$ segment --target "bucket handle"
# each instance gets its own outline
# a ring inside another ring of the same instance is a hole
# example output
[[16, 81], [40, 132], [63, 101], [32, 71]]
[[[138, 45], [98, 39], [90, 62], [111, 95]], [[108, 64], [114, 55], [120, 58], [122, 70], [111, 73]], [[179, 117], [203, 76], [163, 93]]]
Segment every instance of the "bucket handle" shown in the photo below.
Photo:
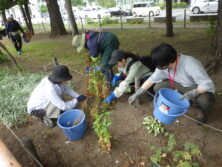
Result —
[[[174, 115], [162, 113], [165, 115], [172, 117], [178, 117], [186, 113], [187, 111], [188, 113], [188, 109], [184, 109], [182, 113]], [[157, 102], [156, 98], [158, 98], [155, 96], [159, 95], [159, 90], [154, 97], [154, 106], [157, 107], [157, 106], [156, 102], [157, 104], [156, 100]]]
[[161, 90], [157, 91], [154, 97], [154, 105], [156, 106], [157, 101], [159, 96], [159, 91]]

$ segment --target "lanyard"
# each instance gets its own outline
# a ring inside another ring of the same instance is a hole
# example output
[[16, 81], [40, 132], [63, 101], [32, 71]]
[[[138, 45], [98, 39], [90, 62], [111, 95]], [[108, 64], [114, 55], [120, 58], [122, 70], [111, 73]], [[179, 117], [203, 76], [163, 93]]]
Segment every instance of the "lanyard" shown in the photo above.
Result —
[[171, 77], [169, 70], [168, 68], [168, 79], [170, 80], [170, 84], [173, 89], [174, 87], [174, 76], [175, 78], [177, 68], [178, 60], [176, 60], [176, 64], [174, 70], [173, 76]]

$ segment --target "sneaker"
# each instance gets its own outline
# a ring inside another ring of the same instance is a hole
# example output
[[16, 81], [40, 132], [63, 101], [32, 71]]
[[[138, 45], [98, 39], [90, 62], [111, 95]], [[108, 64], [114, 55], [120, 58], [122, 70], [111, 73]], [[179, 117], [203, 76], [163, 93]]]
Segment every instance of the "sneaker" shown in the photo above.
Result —
[[44, 126], [48, 128], [52, 128], [56, 126], [55, 120], [54, 122], [52, 119], [45, 117], [44, 117], [41, 119]]
[[196, 120], [202, 123], [206, 123], [206, 116], [202, 111], [198, 111], [198, 113], [196, 117]]
[[21, 49], [19, 52], [18, 50], [18, 55], [21, 55], [22, 53]]

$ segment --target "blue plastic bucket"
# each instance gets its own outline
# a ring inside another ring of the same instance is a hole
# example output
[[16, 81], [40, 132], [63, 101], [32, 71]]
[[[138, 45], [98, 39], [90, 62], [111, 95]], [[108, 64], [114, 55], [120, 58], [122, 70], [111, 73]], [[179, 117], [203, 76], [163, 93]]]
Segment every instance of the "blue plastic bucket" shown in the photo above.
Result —
[[183, 100], [180, 99], [181, 96], [183, 96], [179, 93], [173, 90], [166, 88], [161, 88], [156, 94], [154, 98], [154, 111], [153, 113], [156, 119], [157, 119], [161, 122], [166, 124], [170, 124], [174, 122], [176, 119], [178, 117], [182, 115], [187, 112], [190, 105], [189, 101], [185, 99]]
[[[68, 111], [67, 111], [60, 115], [60, 116], [57, 121], [57, 125], [62, 129], [68, 139], [72, 141], [81, 139], [84, 135], [85, 129], [86, 131], [86, 126], [85, 113], [83, 111], [75, 109], [73, 109]], [[78, 124], [74, 125], [73, 126], [73, 122], [76, 120], [78, 120]]]
[[181, 100], [180, 98], [182, 95], [178, 92], [174, 90], [167, 88], [162, 88], [156, 93], [155, 98], [156, 96], [155, 100], [157, 100], [157, 105], [158, 107], [163, 104], [164, 105], [167, 107], [168, 107], [168, 111], [164, 113], [173, 114], [180, 114], [184, 109], [188, 109], [190, 106], [190, 102], [186, 99]]

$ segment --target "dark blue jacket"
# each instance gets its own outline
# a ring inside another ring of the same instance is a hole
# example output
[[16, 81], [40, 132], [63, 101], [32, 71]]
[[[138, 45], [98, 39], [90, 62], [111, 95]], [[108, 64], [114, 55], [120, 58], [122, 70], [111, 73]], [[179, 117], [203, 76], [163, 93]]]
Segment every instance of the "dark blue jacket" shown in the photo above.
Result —
[[6, 25], [6, 31], [8, 35], [10, 32], [15, 32], [19, 30], [23, 33], [24, 33], [24, 32], [20, 25], [16, 20], [12, 20], [11, 22], [7, 22]]

